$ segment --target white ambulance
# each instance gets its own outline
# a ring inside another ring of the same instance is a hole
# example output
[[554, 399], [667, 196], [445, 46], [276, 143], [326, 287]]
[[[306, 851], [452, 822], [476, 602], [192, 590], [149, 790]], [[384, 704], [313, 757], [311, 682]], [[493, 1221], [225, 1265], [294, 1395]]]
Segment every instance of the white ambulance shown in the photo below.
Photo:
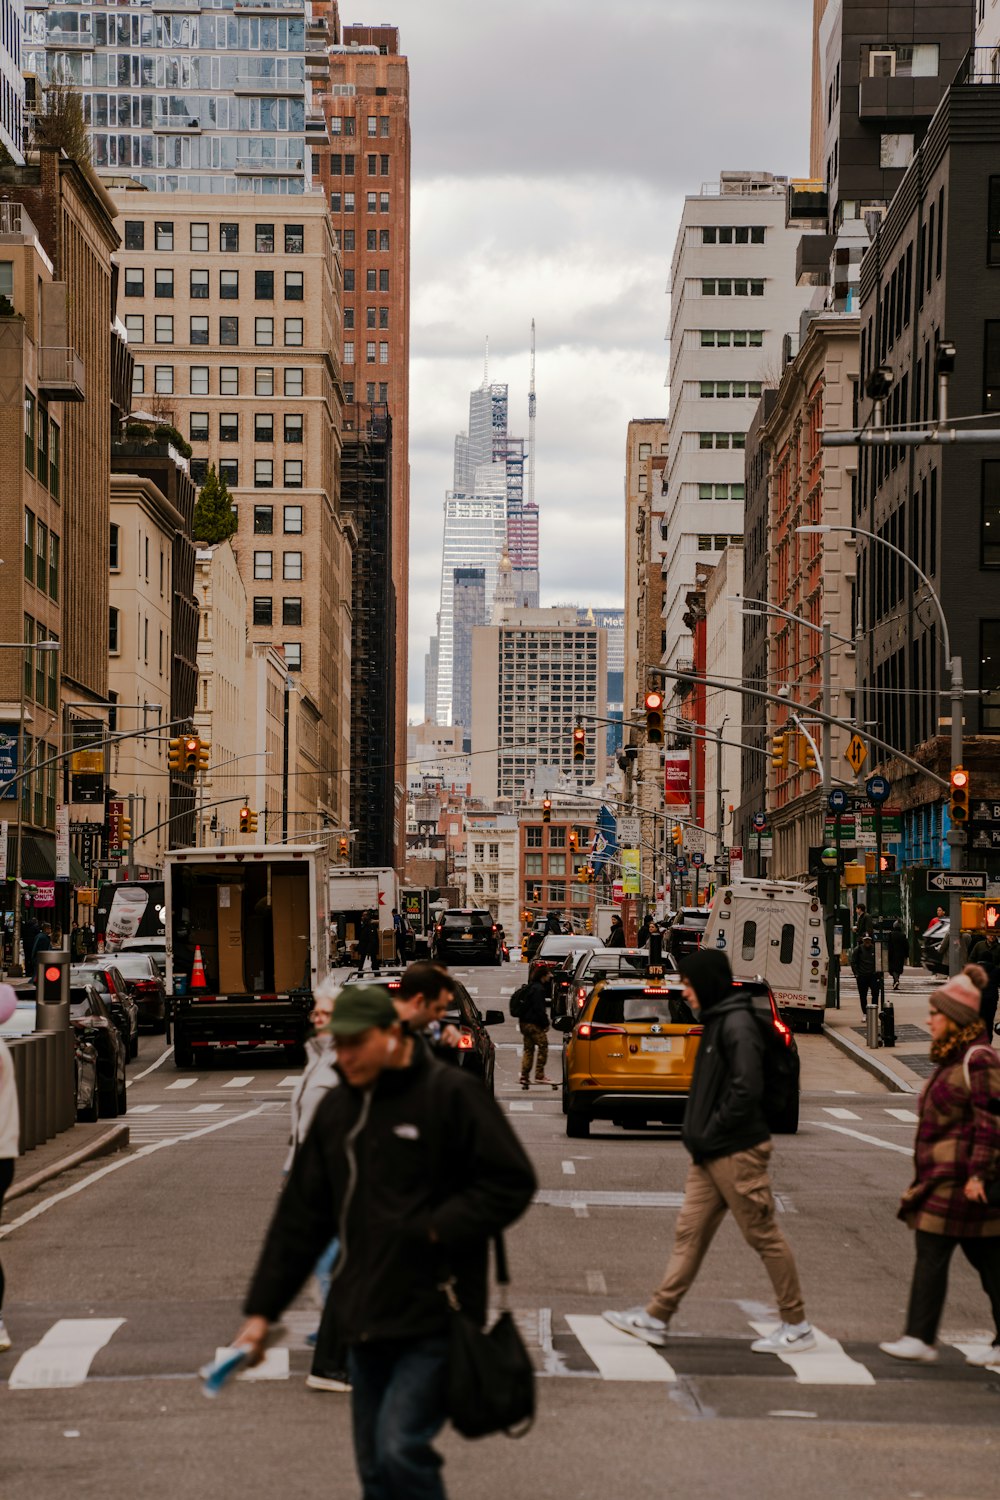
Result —
[[703, 951], [714, 948], [727, 954], [735, 979], [764, 978], [771, 985], [780, 1014], [790, 1022], [817, 1031], [822, 1027], [827, 993], [828, 962], [823, 912], [817, 896], [794, 882], [749, 879], [717, 888], [701, 946]]

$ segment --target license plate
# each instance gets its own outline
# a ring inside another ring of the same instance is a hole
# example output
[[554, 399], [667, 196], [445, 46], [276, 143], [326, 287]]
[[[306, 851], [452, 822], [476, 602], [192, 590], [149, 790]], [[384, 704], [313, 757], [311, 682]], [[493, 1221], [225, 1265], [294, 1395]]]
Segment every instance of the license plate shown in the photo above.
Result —
[[645, 1052], [670, 1052], [672, 1049], [672, 1040], [669, 1038], [655, 1037], [641, 1037], [641, 1050]]
[[462, 941], [473, 941], [473, 935], [469, 933], [464, 933], [466, 934], [462, 934]]

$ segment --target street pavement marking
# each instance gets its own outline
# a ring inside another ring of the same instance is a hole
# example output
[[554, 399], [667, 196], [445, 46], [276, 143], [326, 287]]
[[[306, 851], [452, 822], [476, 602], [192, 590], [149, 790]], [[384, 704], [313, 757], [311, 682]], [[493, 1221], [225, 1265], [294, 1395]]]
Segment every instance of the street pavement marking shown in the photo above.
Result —
[[94, 1319], [60, 1319], [47, 1330], [38, 1344], [27, 1350], [18, 1361], [9, 1379], [10, 1389], [34, 1389], [75, 1386], [85, 1382], [91, 1364], [98, 1351], [106, 1345], [126, 1320], [122, 1318]]
[[[684, 1200], [683, 1192], [589, 1190], [583, 1189], [542, 1189], [537, 1192], [533, 1201], [538, 1205], [575, 1208], [579, 1204], [592, 1207], [633, 1208], [680, 1208]], [[775, 1203], [780, 1212], [794, 1212], [786, 1195], [775, 1193]]]
[[782, 1418], [791, 1418], [814, 1419], [819, 1415], [815, 1412], [795, 1409], [775, 1409], [768, 1412], [768, 1416]]
[[606, 1295], [607, 1291], [606, 1280], [604, 1273], [597, 1271], [587, 1271], [586, 1278], [587, 1289], [589, 1293], [597, 1295]]
[[853, 1130], [848, 1127], [827, 1122], [812, 1122], [820, 1128], [825, 1128], [878, 1147], [912, 1157], [912, 1148], [891, 1142], [887, 1142], [873, 1136]]
[[160, 1067], [169, 1057], [173, 1055], [174, 1050], [173, 1046], [168, 1046], [165, 1050], [151, 1065], [141, 1072], [132, 1076], [128, 1081], [127, 1086], [131, 1087], [131, 1085], [141, 1080]]
[[[826, 1335], [814, 1326], [813, 1330], [818, 1347], [802, 1353], [776, 1352], [778, 1357], [793, 1370], [799, 1383], [810, 1385], [873, 1385], [877, 1382], [867, 1367], [849, 1356], [839, 1342]], [[758, 1322], [751, 1320], [750, 1326], [762, 1337], [770, 1334], [777, 1325], [772, 1322]]]
[[[976, 1342], [953, 1342], [951, 1346], [967, 1358], [974, 1353], [979, 1353], [989, 1341], [985, 1338]], [[1000, 1350], [998, 1350], [996, 1360], [989, 1365], [979, 1367], [993, 1372], [1000, 1371]]]
[[186, 1078], [174, 1081], [166, 1086], [168, 1090], [183, 1090], [194, 1086], [199, 1080], [196, 1078]]
[[568, 1315], [566, 1320], [571, 1330], [604, 1379], [618, 1382], [676, 1383], [676, 1375], [671, 1365], [648, 1345], [614, 1327], [599, 1316], [581, 1315]]
[[137, 1114], [148, 1114], [157, 1111], [162, 1107], [158, 1104], [141, 1104], [139, 1105], [131, 1105], [129, 1113], [133, 1116]]
[[241, 1088], [246, 1087], [254, 1081], [254, 1074], [232, 1078], [222, 1085], [225, 1088]]
[[508, 1106], [510, 1112], [533, 1112], [533, 1103], [530, 1101], [511, 1101]]
[[886, 1108], [885, 1111], [888, 1115], [900, 1121], [911, 1123], [917, 1122], [919, 1117], [916, 1112], [910, 1110], [897, 1108]]
[[825, 1107], [823, 1111], [836, 1119], [843, 1120], [859, 1121], [862, 1117], [855, 1112], [849, 1109], [841, 1107]]
[[585, 1202], [579, 1202], [572, 1205], [574, 1214], [577, 1218], [584, 1219], [589, 1218], [589, 1211]]
[[189, 1112], [190, 1114], [211, 1113], [220, 1111], [223, 1107], [221, 1103], [202, 1103], [192, 1108]]
[[[259, 1365], [239, 1371], [235, 1379], [247, 1381], [290, 1380], [290, 1368], [289, 1351], [287, 1347], [273, 1347], [266, 1350]], [[223, 1347], [216, 1350], [216, 1361], [225, 1357], [231, 1352], [229, 1348]]]
[[278, 1082], [277, 1087], [282, 1088], [291, 1088], [296, 1086], [300, 1080], [300, 1075], [290, 1075], [283, 1078]]
[[575, 1175], [576, 1171], [576, 1167], [574, 1162], [570, 1160], [564, 1160], [562, 1163], [562, 1170], [565, 1175]]
[[514, 992], [514, 986], [501, 986], [500, 991], [500, 996], [511, 996]]

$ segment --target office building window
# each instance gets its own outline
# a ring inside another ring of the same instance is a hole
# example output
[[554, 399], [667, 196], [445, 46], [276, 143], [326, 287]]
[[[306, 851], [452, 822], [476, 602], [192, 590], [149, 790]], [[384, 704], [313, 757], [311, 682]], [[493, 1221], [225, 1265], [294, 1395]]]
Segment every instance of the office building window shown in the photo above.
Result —
[[1000, 620], [982, 619], [980, 625], [981, 652], [980, 683], [982, 692], [981, 705], [981, 727], [984, 732], [993, 733], [1000, 731]]
[[160, 344], [172, 344], [174, 340], [173, 327], [174, 321], [172, 315], [155, 315], [155, 343]]
[[374, 192], [368, 192], [366, 195], [366, 208], [369, 213], [376, 213], [377, 198], [377, 194]]
[[993, 411], [1000, 410], [1000, 320], [987, 320], [984, 325], [985, 335], [984, 366], [984, 411]]
[[203, 366], [191, 366], [189, 372], [189, 392], [193, 395], [209, 394], [209, 367]]
[[190, 321], [190, 344], [195, 345], [207, 345], [209, 341], [209, 317], [205, 316], [191, 316]]
[[158, 365], [154, 367], [154, 391], [159, 394], [172, 394], [174, 389], [174, 366]]
[[729, 297], [764, 296], [764, 279], [730, 278], [706, 278], [701, 281], [702, 295], [706, 297], [712, 296]]
[[286, 642], [283, 645], [286, 667], [291, 671], [297, 671], [301, 670], [302, 664], [302, 648], [300, 643], [290, 643]]
[[355, 397], [355, 382], [351, 381], [344, 381], [344, 399], [346, 404], [353, 404]]
[[389, 327], [389, 308], [386, 306], [379, 306], [379, 328], [386, 331]]
[[265, 367], [257, 366], [255, 370], [255, 394], [259, 396], [274, 396], [274, 372], [273, 367]]
[[353, 213], [355, 210], [355, 196], [354, 192], [346, 192], [343, 196], [343, 213]]
[[302, 599], [298, 597], [285, 597], [282, 602], [282, 624], [286, 626], [293, 626], [300, 627], [302, 623]]
[[[218, 464], [218, 471], [220, 478], [224, 478], [229, 488], [237, 488], [239, 483], [238, 472], [238, 459], [221, 458]], [[235, 515], [237, 512], [237, 508], [234, 504], [233, 509]]]
[[750, 347], [762, 347], [763, 339], [763, 331], [742, 329], [731, 330], [715, 329], [704, 329], [699, 331], [701, 347], [729, 348]]
[[220, 442], [228, 443], [239, 442], [239, 418], [237, 413], [229, 412], [224, 412], [219, 414], [219, 436]]
[[373, 137], [377, 135], [378, 119], [376, 116], [369, 116], [367, 119], [367, 133], [369, 137]]
[[385, 293], [389, 292], [389, 269], [381, 269], [378, 274], [378, 290]]
[[366, 232], [366, 249], [369, 251], [375, 251], [377, 247], [377, 230], [371, 229]]
[[383, 230], [379, 230], [379, 247], [380, 252], [388, 252], [390, 248], [390, 234], [388, 229]]
[[704, 226], [702, 232], [702, 243], [706, 245], [759, 244], [765, 243], [765, 226], [741, 226]]
[[209, 441], [209, 412], [197, 412], [191, 411], [189, 419], [189, 437], [192, 442]]
[[299, 505], [286, 505], [283, 509], [283, 529], [286, 534], [301, 534], [303, 529], [303, 507]]
[[223, 346], [236, 346], [239, 341], [239, 318], [234, 316], [219, 316], [219, 343]]
[[273, 413], [255, 413], [254, 422], [254, 431], [255, 441], [259, 443], [272, 443], [274, 439], [274, 424]]
[[125, 324], [128, 344], [144, 343], [144, 315], [125, 314]]
[[983, 567], [1000, 568], [1000, 460], [985, 460], [982, 465], [981, 563]]
[[284, 433], [284, 442], [301, 444], [303, 440], [303, 416], [299, 414], [286, 414], [283, 419]]
[[209, 296], [209, 272], [205, 270], [191, 270], [189, 282], [190, 297], [194, 300], [207, 300]]
[[239, 295], [239, 271], [221, 271], [219, 279], [219, 295], [222, 300], [237, 300]]
[[258, 223], [255, 227], [255, 249], [257, 253], [274, 253], [274, 224]]
[[271, 535], [273, 531], [273, 507], [269, 505], [255, 505], [253, 509], [253, 530], [255, 535]]
[[332, 213], [338, 213], [342, 212], [342, 194], [339, 192], [331, 192], [330, 197], [330, 208]]
[[297, 272], [286, 272], [284, 279], [284, 291], [285, 299], [301, 301], [304, 299], [304, 274]]
[[255, 300], [274, 300], [274, 272], [270, 270], [256, 270], [254, 274]]
[[355, 242], [356, 237], [354, 229], [347, 229], [343, 231], [342, 240], [342, 248], [345, 253], [353, 253], [356, 247]]
[[376, 341], [368, 341], [366, 344], [366, 362], [371, 363], [375, 363], [376, 353]]
[[192, 222], [190, 226], [190, 251], [195, 252], [207, 252], [209, 248], [209, 223], [197, 222]]
[[390, 196], [388, 192], [381, 192], [379, 195], [379, 212], [387, 215], [390, 211]]
[[368, 382], [366, 385], [366, 401], [370, 404], [374, 403], [376, 399], [376, 382]]
[[373, 306], [366, 307], [366, 327], [370, 329], [376, 329], [377, 308]]
[[156, 221], [155, 226], [155, 247], [157, 251], [172, 251], [174, 247], [174, 227], [172, 221]]
[[274, 319], [270, 317], [256, 317], [255, 322], [255, 346], [273, 347], [274, 339]]
[[284, 323], [284, 342], [286, 347], [300, 347], [303, 343], [303, 318], [285, 318]]
[[253, 558], [253, 575], [255, 579], [271, 580], [273, 575], [273, 554], [269, 551], [254, 551]]
[[302, 396], [304, 392], [304, 372], [302, 367], [286, 367], [284, 374], [284, 396], [289, 397]]
[[303, 461], [299, 459], [286, 459], [283, 466], [284, 484], [285, 488], [301, 488], [303, 484]]
[[124, 293], [126, 297], [142, 297], [144, 293], [144, 272], [142, 268], [125, 268]]
[[143, 221], [131, 221], [125, 220], [125, 250], [144, 250], [144, 232], [145, 226]]
[[345, 293], [352, 292], [355, 290], [355, 272], [353, 268], [346, 267], [343, 274], [344, 280], [344, 289]]
[[207, 458], [193, 458], [189, 462], [189, 468], [190, 476], [194, 484], [199, 487], [204, 484], [207, 477], [208, 466], [208, 462]]
[[154, 280], [155, 289], [154, 294], [156, 298], [172, 298], [174, 294], [174, 274], [172, 269], [155, 269]]
[[220, 377], [219, 391], [220, 395], [237, 395], [239, 391], [239, 367], [228, 367], [222, 366], [219, 373]]
[[388, 399], [388, 382], [379, 382], [378, 389], [378, 399], [380, 403], [386, 403]]
[[386, 366], [389, 362], [389, 345], [387, 341], [380, 341], [379, 346], [379, 363]]
[[112, 606], [109, 609], [108, 649], [110, 654], [117, 655], [120, 651], [120, 615], [118, 609]]
[[390, 158], [388, 154], [382, 154], [380, 157], [380, 175], [385, 176], [390, 175]]
[[354, 154], [346, 153], [343, 159], [344, 175], [355, 175], [355, 158]]
[[298, 223], [284, 225], [284, 245], [286, 254], [304, 254], [304, 226]]
[[273, 461], [269, 459], [255, 459], [254, 466], [254, 482], [255, 488], [268, 488], [273, 487]]
[[253, 598], [253, 609], [252, 622], [254, 626], [271, 626], [273, 621], [273, 602], [271, 596], [258, 596]]
[[302, 579], [302, 560], [303, 554], [299, 551], [286, 551], [283, 555], [283, 579], [295, 581]]
[[239, 252], [239, 223], [221, 223], [219, 229], [219, 249], [224, 252]]
[[140, 364], [133, 365], [132, 395], [142, 394], [145, 389], [145, 367]]
[[120, 571], [120, 528], [118, 524], [112, 522], [109, 533], [109, 567], [111, 571]]

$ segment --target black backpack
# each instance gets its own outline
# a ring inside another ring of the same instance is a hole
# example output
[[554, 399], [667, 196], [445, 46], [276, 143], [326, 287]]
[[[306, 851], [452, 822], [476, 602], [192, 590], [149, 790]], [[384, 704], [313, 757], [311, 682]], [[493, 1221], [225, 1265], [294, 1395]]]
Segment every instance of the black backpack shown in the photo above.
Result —
[[521, 1014], [523, 1003], [528, 991], [528, 984], [521, 984], [513, 993], [510, 998], [509, 1007], [509, 1011], [511, 1018], [516, 1018]]
[[791, 1116], [796, 1113], [800, 1070], [798, 1055], [775, 1027], [772, 1020], [754, 1012], [764, 1043], [764, 1083], [763, 1112], [769, 1129], [775, 1131], [788, 1131]]

